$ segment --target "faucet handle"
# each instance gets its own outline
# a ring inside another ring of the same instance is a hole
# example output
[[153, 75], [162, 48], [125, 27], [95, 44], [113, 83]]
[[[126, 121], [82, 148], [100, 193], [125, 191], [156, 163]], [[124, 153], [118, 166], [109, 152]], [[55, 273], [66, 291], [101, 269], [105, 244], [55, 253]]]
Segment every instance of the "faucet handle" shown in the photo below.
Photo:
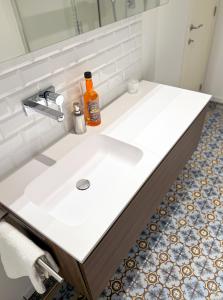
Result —
[[49, 101], [54, 103], [59, 106], [61, 106], [63, 104], [64, 100], [64, 96], [60, 94], [54, 92], [48, 91], [47, 90], [44, 94], [44, 96], [47, 102]]

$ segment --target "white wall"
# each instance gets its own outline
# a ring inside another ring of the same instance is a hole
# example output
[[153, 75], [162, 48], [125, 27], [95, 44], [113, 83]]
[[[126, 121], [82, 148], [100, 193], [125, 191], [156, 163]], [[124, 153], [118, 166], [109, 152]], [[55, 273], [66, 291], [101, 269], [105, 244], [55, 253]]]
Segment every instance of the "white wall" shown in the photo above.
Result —
[[180, 82], [182, 67], [185, 43], [185, 37], [187, 28], [188, 20], [188, 11], [189, 0], [169, 0], [169, 4], [162, 6], [158, 8], [157, 31], [156, 43], [155, 60], [155, 68], [154, 81], [175, 86], [180, 86]]
[[143, 13], [143, 49], [142, 47], [143, 51], [142, 57], [143, 61], [143, 78], [150, 81], [154, 81], [155, 67], [156, 44], [157, 26], [157, 14], [158, 10], [156, 9], [152, 9]]
[[204, 87], [204, 91], [213, 95], [216, 99], [218, 101], [223, 103], [223, 2], [222, 0], [218, 2], [220, 3], [219, 4], [217, 16], [216, 25], [213, 43], [210, 57], [208, 67], [207, 74]]
[[143, 13], [143, 79], [149, 80], [174, 86], [180, 86], [181, 75], [186, 35], [188, 23], [188, 16], [189, 8], [188, 10], [189, 0], [169, 0], [168, 4], [152, 10]]

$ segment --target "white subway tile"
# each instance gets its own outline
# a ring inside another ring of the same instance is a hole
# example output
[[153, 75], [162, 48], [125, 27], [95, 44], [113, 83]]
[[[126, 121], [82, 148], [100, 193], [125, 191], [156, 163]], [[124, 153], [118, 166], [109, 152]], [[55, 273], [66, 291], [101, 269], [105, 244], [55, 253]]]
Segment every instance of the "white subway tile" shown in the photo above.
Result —
[[130, 33], [132, 34], [136, 34], [142, 32], [142, 22], [137, 22], [130, 25]]
[[126, 68], [124, 72], [125, 76], [125, 80], [132, 79], [141, 79], [141, 59], [140, 59], [133, 64], [127, 68]]
[[17, 135], [12, 138], [7, 140], [2, 144], [0, 146], [0, 159], [3, 159], [9, 156], [10, 155], [17, 155], [17, 149], [21, 147], [22, 147], [23, 143], [23, 139], [22, 139], [21, 135]]
[[114, 32], [110, 32], [105, 35], [101, 36], [95, 40], [95, 42], [97, 46], [98, 51], [100, 51], [109, 47], [112, 47], [116, 42], [117, 44], [117, 37], [116, 37]]
[[12, 94], [7, 97], [6, 100], [13, 114], [24, 111], [23, 110], [22, 103], [22, 101], [29, 97], [38, 92], [38, 85], [37, 83], [25, 88], [18, 92]]
[[89, 70], [93, 70], [94, 69], [102, 66], [106, 64], [106, 62], [110, 59], [109, 56], [109, 51], [105, 51], [105, 52], [98, 53], [97, 55], [91, 58], [87, 61], [87, 65]]
[[79, 81], [80, 85], [80, 90], [82, 96], [85, 92], [86, 90], [86, 82], [83, 76]]
[[[42, 119], [35, 123], [29, 126], [22, 130], [22, 135], [25, 142], [30, 145], [36, 140], [37, 140], [36, 146], [38, 143], [38, 149], [42, 146], [40, 140], [41, 137], [49, 131], [52, 127], [51, 121], [49, 118], [45, 117], [42, 118]], [[55, 120], [54, 122], [56, 122]]]
[[13, 115], [12, 119], [8, 119], [0, 124], [0, 129], [4, 137], [7, 138], [15, 134], [33, 122], [33, 118], [30, 116], [26, 116], [24, 112], [23, 112]]
[[132, 63], [133, 63], [140, 59], [141, 57], [142, 59], [142, 51], [141, 47], [140, 47], [136, 49], [130, 53], [130, 59]]
[[44, 130], [44, 134], [43, 134], [40, 136], [42, 144], [45, 146], [43, 147], [48, 147], [53, 143], [57, 141], [62, 137], [65, 135], [65, 131], [62, 123], [57, 125], [58, 126], [52, 127], [47, 131]]
[[83, 39], [82, 41], [78, 41], [77, 38], [78, 37], [74, 37], [69, 39], [68, 39], [62, 42], [61, 47], [62, 51], [71, 50], [71, 49], [76, 47], [82, 43], [83, 43]]
[[95, 40], [91, 40], [91, 41], [86, 42], [82, 44], [81, 44], [78, 46], [76, 48], [78, 59], [79, 60], [87, 59], [88, 57], [96, 54], [97, 50], [96, 50], [97, 48], [95, 42]]
[[136, 47], [140, 47], [142, 44], [142, 36], [141, 35], [137, 35], [135, 38], [135, 43]]
[[123, 45], [124, 51], [128, 53], [129, 52], [136, 47], [136, 42], [135, 38], [131, 38], [131, 39], [123, 43]]
[[52, 70], [50, 66], [49, 59], [45, 59], [41, 61], [34, 63], [31, 65], [21, 70], [21, 73], [23, 80], [25, 86], [28, 86], [41, 80], [51, 75], [52, 74]]
[[118, 46], [115, 46], [110, 49], [109, 50], [108, 52], [109, 56], [108, 61], [110, 60], [114, 60], [118, 58], [123, 54], [123, 50], [121, 45], [116, 45]]
[[49, 118], [45, 117], [41, 120], [41, 121], [37, 123], [37, 127], [36, 129], [38, 133], [38, 135], [42, 137], [42, 136], [46, 135], [47, 138], [46, 132], [47, 134], [48, 130], [49, 132], [52, 126]]
[[73, 101], [73, 100], [78, 98], [81, 97], [82, 92], [81, 89], [79, 81], [78, 83], [75, 83], [69, 86], [66, 90], [67, 91], [59, 91], [62, 93], [66, 92], [65, 93], [65, 103], [69, 103]]
[[29, 147], [26, 146], [28, 145], [23, 144], [22, 146], [17, 148], [16, 151], [16, 155], [14, 155], [13, 154], [12, 159], [14, 163], [17, 168], [20, 167], [26, 163], [33, 157], [33, 153], [30, 152]]
[[41, 141], [41, 138], [37, 135], [38, 136], [33, 136], [32, 142], [31, 143], [27, 143], [26, 145], [28, 149], [29, 153], [33, 154], [31, 155], [33, 156], [37, 155], [37, 154], [42, 152], [44, 147]]
[[115, 86], [115, 90], [114, 88], [109, 89], [108, 97], [105, 99], [107, 100], [105, 104], [106, 105], [107, 105], [115, 99], [121, 95], [125, 92], [126, 92], [126, 82], [121, 81], [118, 85]]
[[128, 65], [132, 63], [132, 61], [130, 61], [130, 55], [125, 55], [127, 56], [124, 56], [121, 58], [117, 60], [117, 70], [122, 70], [128, 66]]
[[40, 123], [43, 121], [39, 121], [38, 123], [35, 123], [30, 126], [27, 127], [21, 131], [21, 134], [26, 144], [31, 144], [36, 138], [39, 134], [39, 123]]
[[86, 61], [81, 63], [80, 63], [76, 65], [75, 66], [70, 68], [65, 71], [65, 80], [67, 85], [71, 85], [70, 84], [75, 82], [80, 79], [83, 78], [85, 70], [86, 71], [88, 71], [88, 62]]
[[109, 89], [115, 90], [117, 86], [119, 86], [124, 81], [122, 72], [121, 72], [116, 75], [110, 78], [108, 83]]
[[58, 73], [48, 77], [38, 82], [38, 91], [41, 90], [45, 89], [52, 85], [55, 87], [56, 92], [58, 92], [60, 90], [65, 88], [66, 84], [65, 75], [64, 71]]
[[1, 101], [0, 104], [0, 121], [2, 121], [10, 116], [11, 112], [10, 108], [7, 102], [8, 101]]
[[15, 167], [15, 166], [11, 157], [4, 157], [4, 159], [0, 159], [0, 180], [1, 180], [12, 171]]
[[32, 59], [31, 54], [27, 54], [20, 56], [13, 59], [7, 60], [9, 61], [1, 62], [0, 67], [0, 76], [2, 75], [6, 75], [6, 74], [19, 69], [32, 63]]
[[52, 64], [52, 69], [54, 73], [59, 72], [71, 66], [76, 64], [78, 59], [77, 56], [75, 49], [71, 49], [63, 52], [61, 52], [58, 54], [53, 56], [50, 60], [51, 66]]
[[110, 63], [112, 64], [107, 65], [101, 69], [100, 70], [100, 80], [103, 81], [107, 79], [113, 75], [116, 71], [116, 66], [115, 61], [114, 63]]
[[[57, 132], [58, 134], [58, 138], [65, 134], [64, 127], [63, 123], [58, 123], [54, 120], [50, 120], [52, 119], [45, 117], [35, 124], [26, 128], [22, 133], [23, 137], [25, 141], [29, 146], [29, 150], [34, 154], [39, 153], [42, 147], [42, 149], [51, 145], [51, 143], [55, 140], [57, 140]], [[30, 146], [35, 140], [35, 147]]]
[[32, 58], [34, 62], [36, 62], [42, 60], [43, 60], [51, 56], [53, 56], [57, 54], [61, 51], [61, 46], [58, 42], [57, 44], [54, 44], [47, 47], [42, 48], [32, 52], [31, 55]]
[[128, 26], [121, 29], [116, 31], [115, 34], [116, 41], [119, 41], [127, 39], [129, 35], [129, 27]]
[[2, 76], [0, 76], [0, 98], [2, 98], [18, 90], [22, 87], [22, 82], [20, 77], [17, 71], [13, 71], [6, 75]]
[[109, 88], [108, 87], [108, 83], [106, 82], [102, 83], [104, 84], [99, 84], [96, 88], [99, 95], [99, 102], [100, 108], [102, 108], [106, 105], [108, 96], [108, 92]]
[[144, 14], [138, 14], [137, 15], [130, 17], [132, 18], [128, 20], [130, 21], [128, 22], [133, 23], [140, 21], [142, 21], [142, 15]]

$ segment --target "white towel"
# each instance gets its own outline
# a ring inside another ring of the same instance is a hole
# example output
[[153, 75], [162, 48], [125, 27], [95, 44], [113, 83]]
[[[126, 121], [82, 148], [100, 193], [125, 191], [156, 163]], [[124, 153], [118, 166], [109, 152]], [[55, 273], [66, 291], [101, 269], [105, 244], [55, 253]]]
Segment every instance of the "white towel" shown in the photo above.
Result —
[[[0, 254], [3, 266], [8, 277], [13, 279], [18, 278], [24, 276], [28, 276], [37, 292], [41, 294], [45, 292], [46, 290], [42, 280], [42, 277], [38, 270], [36, 269], [35, 264], [38, 258], [45, 255], [51, 267], [58, 273], [58, 268], [54, 261], [48, 252], [45, 252], [15, 228], [8, 223], [3, 220], [0, 224]], [[45, 277], [49, 274], [44, 273]]]

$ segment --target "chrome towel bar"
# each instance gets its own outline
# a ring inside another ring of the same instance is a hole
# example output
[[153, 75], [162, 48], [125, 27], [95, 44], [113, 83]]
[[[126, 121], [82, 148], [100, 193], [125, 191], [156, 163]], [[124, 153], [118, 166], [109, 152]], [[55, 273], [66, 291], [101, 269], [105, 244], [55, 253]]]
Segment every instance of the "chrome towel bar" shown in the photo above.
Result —
[[[36, 263], [43, 271], [45, 271], [57, 281], [57, 282], [61, 283], [65, 280], [54, 270], [53, 270], [51, 266], [47, 263], [47, 259], [44, 257], [42, 257], [38, 259]], [[4, 218], [8, 213], [4, 208], [0, 207], [0, 221], [4, 219]]]
[[46, 261], [45, 257], [41, 258], [39, 258], [36, 263], [37, 265], [45, 271], [57, 281], [57, 282], [62, 283], [64, 280], [57, 272], [53, 270], [51, 266], [49, 266], [49, 265]]
[[6, 210], [4, 210], [1, 206], [0, 208], [0, 221], [4, 219], [4, 217], [8, 214]]

